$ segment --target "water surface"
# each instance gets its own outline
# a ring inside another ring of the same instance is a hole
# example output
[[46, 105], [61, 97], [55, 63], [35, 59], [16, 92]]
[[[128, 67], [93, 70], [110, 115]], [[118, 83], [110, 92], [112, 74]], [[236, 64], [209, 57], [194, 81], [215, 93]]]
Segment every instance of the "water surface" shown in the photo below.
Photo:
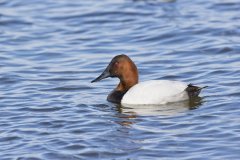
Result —
[[[239, 104], [240, 90], [240, 2], [236, 0], [197, 0], [193, 1], [181, 0], [114, 0], [67, 1], [39, 0], [0, 0], [0, 134], [0, 157], [4, 160], [48, 160], [103, 159], [202, 159], [240, 159], [240, 108]], [[178, 80], [209, 87], [201, 93], [202, 100], [195, 105], [181, 104], [169, 106], [142, 108], [132, 108], [117, 106], [106, 101], [107, 94], [114, 88], [119, 80], [110, 78], [98, 83], [93, 84], [89, 82], [99, 75], [114, 56], [120, 54], [128, 54], [138, 66], [141, 81], [156, 79]]]

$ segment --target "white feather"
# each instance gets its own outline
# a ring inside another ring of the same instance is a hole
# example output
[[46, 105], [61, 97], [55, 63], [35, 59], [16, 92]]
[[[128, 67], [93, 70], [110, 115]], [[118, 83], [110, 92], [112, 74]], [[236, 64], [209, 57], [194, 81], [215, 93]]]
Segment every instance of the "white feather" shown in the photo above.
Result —
[[176, 81], [162, 80], [151, 80], [153, 81], [148, 81], [139, 83], [135, 85], [131, 88], [128, 91], [123, 97], [121, 101], [121, 104], [142, 104], [164, 104], [172, 102], [177, 102], [185, 100], [189, 99], [188, 98], [187, 92], [184, 90], [187, 88], [187, 84], [183, 82]]

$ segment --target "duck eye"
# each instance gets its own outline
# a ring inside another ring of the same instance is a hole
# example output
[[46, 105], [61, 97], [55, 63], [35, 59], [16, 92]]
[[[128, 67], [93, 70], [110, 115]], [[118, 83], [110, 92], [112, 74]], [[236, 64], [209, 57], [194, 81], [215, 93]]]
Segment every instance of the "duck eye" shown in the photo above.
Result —
[[113, 65], [118, 66], [119, 64], [119, 62], [115, 62], [115, 64]]

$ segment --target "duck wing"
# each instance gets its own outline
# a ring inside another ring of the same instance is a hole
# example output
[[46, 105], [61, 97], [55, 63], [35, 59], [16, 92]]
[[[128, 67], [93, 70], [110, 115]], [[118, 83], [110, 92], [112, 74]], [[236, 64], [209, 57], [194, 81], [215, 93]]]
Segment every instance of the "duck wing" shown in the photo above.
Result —
[[134, 86], [128, 90], [126, 94], [124, 95], [122, 100], [121, 103], [124, 104], [165, 104], [170, 102], [174, 102], [186, 100], [188, 99], [187, 91], [186, 93], [185, 89], [187, 88], [187, 84], [183, 82], [176, 81], [162, 80], [151, 80], [153, 81], [148, 81], [139, 83]]

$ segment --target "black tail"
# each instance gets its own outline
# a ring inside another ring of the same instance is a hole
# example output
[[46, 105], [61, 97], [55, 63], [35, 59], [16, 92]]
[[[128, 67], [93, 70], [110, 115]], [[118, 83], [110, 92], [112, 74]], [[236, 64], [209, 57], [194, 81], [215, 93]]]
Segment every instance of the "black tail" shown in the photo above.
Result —
[[207, 88], [208, 86], [201, 87], [195, 86], [191, 84], [190, 83], [186, 89], [185, 89], [187, 92], [190, 99], [197, 97], [198, 97], [198, 96], [203, 88]]

